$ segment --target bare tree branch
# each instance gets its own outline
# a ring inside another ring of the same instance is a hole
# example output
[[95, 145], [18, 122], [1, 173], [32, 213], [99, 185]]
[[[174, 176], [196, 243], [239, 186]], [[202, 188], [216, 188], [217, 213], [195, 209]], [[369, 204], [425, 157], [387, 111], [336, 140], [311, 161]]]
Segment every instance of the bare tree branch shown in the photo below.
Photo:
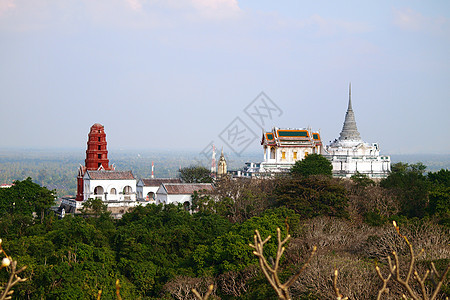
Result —
[[277, 228], [277, 234], [278, 244], [276, 258], [273, 266], [269, 265], [263, 253], [264, 245], [270, 240], [271, 236], [269, 236], [263, 241], [258, 230], [255, 230], [254, 240], [254, 244], [250, 244], [248, 245], [254, 249], [253, 254], [257, 256], [259, 261], [260, 267], [264, 274], [267, 279], [276, 292], [279, 298], [285, 300], [290, 300], [291, 298], [289, 291], [289, 289], [296, 280], [309, 264], [317, 249], [316, 245], [313, 248], [308, 259], [299, 271], [290, 277], [284, 284], [280, 282], [279, 276], [279, 272], [280, 260], [285, 250], [284, 245], [288, 242], [291, 237], [289, 234], [282, 240], [281, 237], [281, 232], [280, 228]]
[[[431, 271], [427, 270], [423, 276], [420, 276], [415, 268], [416, 261], [424, 252], [423, 248], [416, 256], [412, 245], [406, 236], [401, 234], [396, 222], [394, 220], [393, 225], [397, 232], [406, 243], [408, 245], [410, 257], [408, 267], [408, 271], [406, 277], [402, 278], [400, 271], [401, 271], [398, 254], [395, 250], [392, 253], [394, 257], [394, 263], [389, 255], [388, 257], [389, 271], [391, 273], [384, 279], [378, 266], [375, 267], [378, 275], [383, 282], [383, 286], [379, 291], [377, 299], [381, 299], [381, 294], [387, 291], [386, 285], [391, 277], [403, 287], [411, 298], [415, 300], [435, 300], [450, 268], [450, 263], [446, 268], [440, 277], [433, 263], [431, 265]], [[438, 283], [433, 277], [434, 286], [435, 284], [434, 290], [431, 296], [428, 295], [425, 282], [430, 274], [438, 280]], [[420, 287], [421, 295], [420, 295], [411, 287], [411, 276], [416, 280]], [[405, 295], [402, 296], [406, 299]]]
[[7, 267], [9, 269], [10, 275], [9, 279], [5, 286], [1, 287], [2, 291], [0, 295], [0, 300], [11, 299], [13, 292], [12, 288], [18, 283], [23, 282], [27, 280], [27, 278], [22, 278], [17, 275], [23, 272], [27, 267], [25, 266], [17, 270], [17, 261], [13, 261], [11, 257], [9, 257], [3, 249], [1, 244], [3, 242], [0, 238], [0, 253], [2, 253], [6, 256], [2, 259], [0, 269]]
[[207, 293], [203, 296], [194, 288], [195, 289], [192, 289], [193, 294], [195, 295], [197, 299], [202, 300], [207, 300], [213, 291], [214, 287], [214, 285], [212, 284], [210, 285], [209, 285]]
[[333, 283], [333, 288], [335, 292], [336, 298], [338, 300], [348, 300], [348, 297], [344, 297], [340, 292], [339, 288], [337, 286], [338, 271], [336, 268], [334, 272]]

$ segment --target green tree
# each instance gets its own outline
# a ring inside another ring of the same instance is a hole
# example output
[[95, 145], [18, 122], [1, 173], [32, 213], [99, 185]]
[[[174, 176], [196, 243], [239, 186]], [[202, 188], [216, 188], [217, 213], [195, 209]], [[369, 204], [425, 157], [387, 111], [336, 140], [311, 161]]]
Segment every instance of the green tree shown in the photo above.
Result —
[[348, 213], [346, 209], [348, 205], [347, 189], [337, 180], [326, 176], [311, 176], [309, 177], [298, 177], [281, 179], [274, 191], [273, 195], [274, 199], [278, 206], [285, 206], [293, 210], [300, 215], [308, 218], [323, 215], [342, 217], [347, 217]]
[[375, 182], [366, 175], [358, 172], [355, 173], [355, 174], [351, 176], [352, 181], [359, 187], [365, 187], [370, 186], [375, 184]]
[[332, 165], [330, 161], [323, 156], [319, 154], [310, 154], [302, 160], [297, 161], [291, 169], [291, 175], [298, 175], [302, 176], [307, 177], [311, 175], [321, 175], [332, 176]]
[[429, 202], [428, 211], [431, 215], [435, 215], [440, 219], [440, 223], [450, 225], [450, 187], [439, 186], [430, 191], [429, 196]]
[[194, 191], [194, 192], [191, 196], [192, 202], [191, 209], [194, 211], [204, 212], [207, 211], [214, 212], [215, 208], [215, 202], [211, 197], [210, 195], [205, 195], [201, 194], [196, 191]]
[[103, 204], [103, 201], [100, 199], [93, 199], [91, 198], [89, 199], [83, 203], [83, 207], [80, 211], [85, 215], [90, 215], [99, 216], [107, 213], [107, 205]]
[[19, 214], [31, 216], [33, 212], [40, 215], [41, 223], [45, 215], [45, 211], [53, 205], [55, 200], [54, 192], [33, 182], [31, 178], [28, 178], [22, 181], [15, 181], [13, 186], [9, 188], [0, 189], [0, 216], [7, 214]]
[[200, 166], [188, 166], [190, 167], [181, 168], [179, 171], [181, 180], [188, 183], [211, 183], [213, 180], [211, 176], [210, 177], [210, 172], [207, 168]]
[[429, 172], [427, 175], [428, 179], [433, 183], [442, 185], [446, 187], [450, 187], [450, 171], [445, 169], [441, 169], [440, 171], [436, 172]]
[[[229, 231], [222, 234], [217, 234], [213, 241], [208, 245], [197, 246], [193, 254], [193, 259], [195, 263], [202, 266], [205, 271], [213, 272], [213, 275], [219, 274], [230, 271], [239, 271], [257, 263], [257, 261], [249, 249], [249, 243], [253, 242], [254, 228], [260, 228], [261, 234], [268, 235], [276, 235], [276, 227], [283, 228], [283, 234], [286, 235], [287, 225], [291, 228], [297, 227], [299, 220], [299, 215], [292, 210], [285, 207], [270, 209], [266, 210], [261, 216], [251, 218], [240, 224], [235, 224]], [[276, 243], [273, 239], [267, 245], [266, 251], [269, 256], [275, 257], [276, 253]]]
[[401, 207], [401, 214], [411, 218], [416, 217], [422, 218], [426, 215], [428, 202], [428, 194], [432, 186], [427, 177], [423, 175], [427, 167], [421, 163], [410, 164], [399, 162], [400, 163], [393, 164], [391, 168], [391, 172], [388, 177], [380, 182], [381, 186], [390, 190], [395, 193]]

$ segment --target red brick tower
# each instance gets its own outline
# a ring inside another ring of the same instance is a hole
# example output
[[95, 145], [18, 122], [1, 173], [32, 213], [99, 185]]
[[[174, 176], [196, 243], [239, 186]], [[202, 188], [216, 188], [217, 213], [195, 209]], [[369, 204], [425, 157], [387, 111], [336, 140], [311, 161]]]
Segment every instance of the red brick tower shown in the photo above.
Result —
[[87, 148], [86, 153], [85, 166], [87, 170], [97, 170], [102, 167], [106, 170], [110, 170], [109, 161], [107, 157], [108, 152], [107, 149], [106, 134], [104, 130], [104, 126], [100, 124], [96, 123], [90, 129], [88, 136]]
[[76, 201], [83, 201], [83, 177], [87, 169], [88, 170], [110, 170], [114, 167], [109, 165], [106, 137], [103, 125], [96, 123], [90, 129], [88, 136], [87, 148], [86, 153], [85, 166], [80, 166], [78, 173], [77, 180], [77, 192]]

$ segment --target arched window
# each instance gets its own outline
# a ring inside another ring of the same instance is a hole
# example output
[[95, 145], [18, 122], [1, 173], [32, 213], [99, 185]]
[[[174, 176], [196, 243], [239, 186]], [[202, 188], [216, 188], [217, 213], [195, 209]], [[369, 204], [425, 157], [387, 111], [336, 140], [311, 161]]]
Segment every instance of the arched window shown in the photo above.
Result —
[[275, 149], [273, 146], [270, 150], [270, 159], [275, 159]]
[[129, 195], [132, 193], [132, 189], [131, 186], [125, 186], [123, 190], [123, 194], [125, 195]]
[[150, 201], [155, 200], [155, 196], [154, 192], [149, 192], [147, 195], [147, 199], [145, 200]]
[[184, 201], [183, 208], [187, 211], [191, 210], [190, 209], [190, 202], [186, 201], [185, 203]]
[[94, 193], [96, 195], [103, 195], [104, 193], [103, 187], [101, 186], [97, 186], [96, 188], [95, 186]]
[[112, 195], [116, 195], [117, 193], [116, 189], [114, 188], [113, 187], [110, 191], [111, 196]]

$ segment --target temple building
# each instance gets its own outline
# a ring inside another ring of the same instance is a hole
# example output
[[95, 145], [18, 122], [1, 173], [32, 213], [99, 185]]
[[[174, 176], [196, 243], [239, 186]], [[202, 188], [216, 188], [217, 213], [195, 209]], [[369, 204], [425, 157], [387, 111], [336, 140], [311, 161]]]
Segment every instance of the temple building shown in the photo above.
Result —
[[114, 170], [114, 166], [109, 164], [106, 138], [106, 134], [104, 130], [104, 126], [100, 124], [96, 123], [90, 129], [88, 136], [85, 164], [83, 167], [81, 164], [78, 170], [77, 183], [77, 192], [76, 201], [83, 201], [85, 198], [84, 193], [84, 189], [83, 178], [87, 170]]
[[84, 203], [89, 199], [100, 199], [104, 203], [115, 218], [119, 218], [131, 208], [140, 205], [146, 205], [150, 202], [143, 199], [137, 199], [137, 190], [136, 179], [131, 171], [116, 171], [113, 165], [109, 165], [106, 136], [105, 130], [103, 125], [96, 123], [90, 129], [88, 136], [85, 165], [80, 165], [77, 177], [77, 194], [75, 199], [63, 198], [60, 206], [57, 212], [62, 218], [67, 213], [79, 213], [82, 208]]
[[271, 131], [263, 132], [261, 144], [264, 150], [264, 161], [259, 163], [247, 163], [243, 171], [242, 176], [256, 177], [263, 176], [271, 176], [275, 173], [289, 172], [289, 171], [296, 161], [304, 159], [308, 154], [314, 153], [321, 154], [323, 150], [320, 133], [316, 131], [312, 131], [311, 128], [290, 128], [282, 129], [275, 127]]
[[223, 152], [223, 148], [222, 147], [221, 155], [219, 159], [217, 171], [217, 177], [218, 179], [222, 178], [227, 175], [227, 163]]
[[338, 139], [336, 139], [327, 146], [325, 150], [325, 156], [331, 161], [333, 168], [333, 177], [346, 177], [348, 178], [357, 173], [364, 174], [371, 178], [383, 178], [387, 177], [390, 171], [390, 157], [385, 155], [381, 156], [378, 144], [374, 143], [370, 144], [363, 141], [357, 128], [354, 112], [352, 108], [351, 91], [351, 84], [349, 87], [349, 97], [348, 106], [342, 130]]
[[137, 186], [137, 196], [138, 200], [144, 201], [149, 201], [152, 203], [156, 203], [156, 193], [158, 189], [162, 184], [173, 183], [182, 183], [180, 178], [143, 178], [138, 181]]
[[[193, 192], [210, 191], [215, 187], [211, 184], [182, 183], [180, 178], [153, 178], [153, 162], [152, 165], [152, 178], [142, 179], [137, 183], [136, 178], [131, 171], [116, 171], [113, 165], [109, 165], [106, 137], [106, 134], [103, 125], [96, 123], [90, 129], [88, 136], [85, 164], [84, 166], [80, 165], [77, 177], [77, 194], [75, 198], [62, 198], [60, 206], [55, 211], [59, 217], [64, 217], [66, 213], [79, 214], [83, 208], [83, 205], [90, 199], [99, 199], [106, 205], [108, 210], [114, 218], [121, 218], [124, 213], [137, 206], [145, 206], [149, 204], [182, 204], [188, 210], [190, 210], [192, 200], [191, 196]], [[219, 164], [221, 172], [226, 173], [226, 162], [222, 153]]]
[[162, 183], [156, 193], [156, 204], [182, 204], [187, 210], [191, 210], [192, 200], [192, 196], [194, 192], [201, 194], [212, 192], [214, 189], [214, 185], [211, 183]]
[[93, 171], [87, 170], [83, 177], [84, 187], [84, 197], [83, 201], [90, 199], [100, 199], [106, 204], [116, 204], [126, 202], [136, 202], [136, 179], [131, 171], [111, 171], [101, 170]]

